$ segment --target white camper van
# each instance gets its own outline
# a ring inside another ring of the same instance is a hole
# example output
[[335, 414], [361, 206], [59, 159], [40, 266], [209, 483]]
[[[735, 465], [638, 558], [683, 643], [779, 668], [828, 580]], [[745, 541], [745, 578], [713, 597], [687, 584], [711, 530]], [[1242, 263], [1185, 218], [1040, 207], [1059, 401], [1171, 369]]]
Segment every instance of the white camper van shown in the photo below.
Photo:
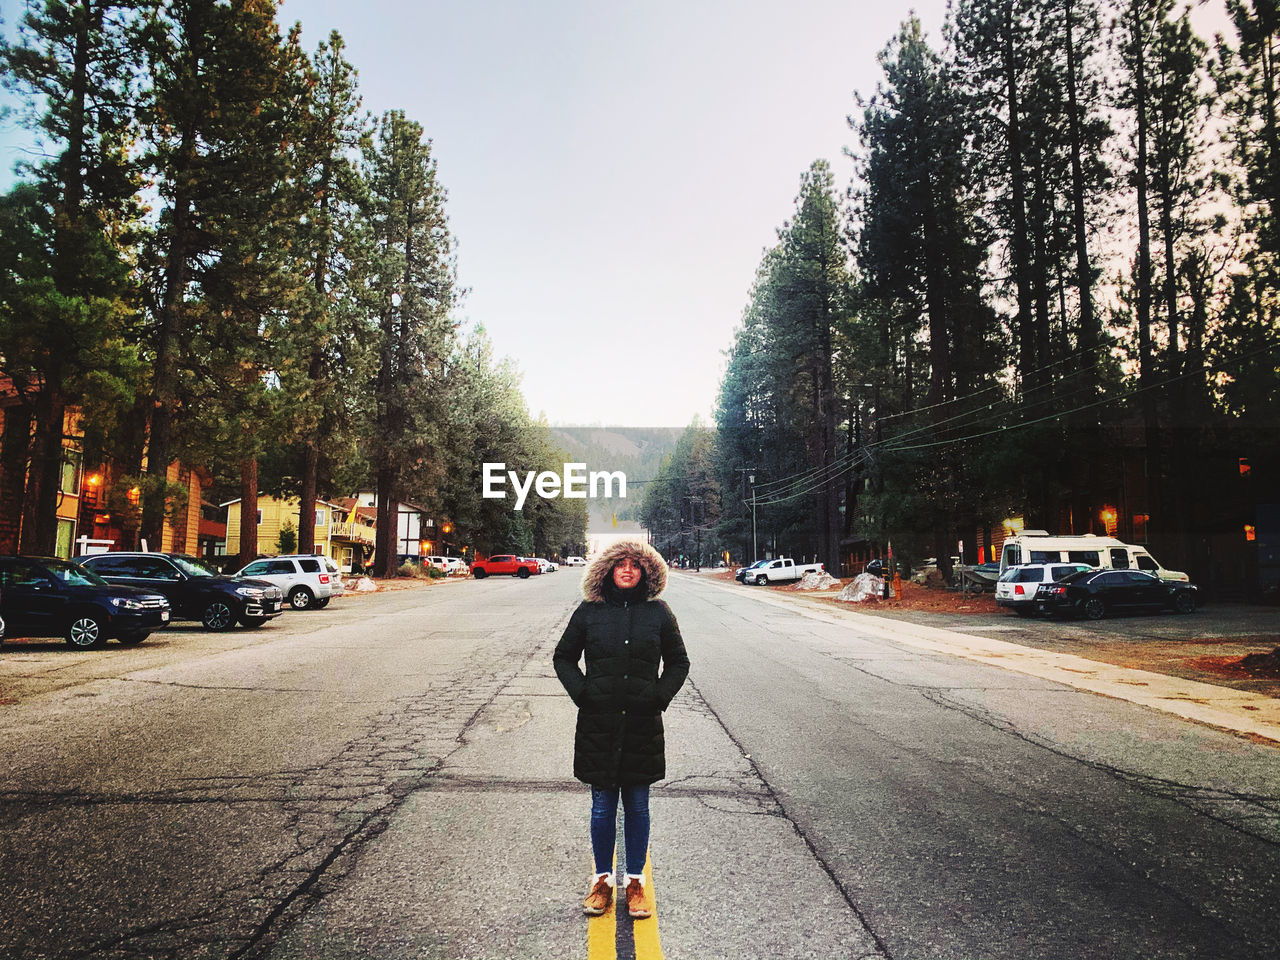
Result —
[[1129, 545], [1115, 538], [1095, 535], [1065, 536], [1051, 536], [1045, 531], [1032, 530], [1023, 532], [1004, 541], [1000, 556], [1000, 570], [1002, 574], [1010, 566], [1034, 563], [1086, 563], [1093, 567], [1144, 570], [1166, 580], [1189, 582], [1187, 573], [1166, 569], [1142, 546]]

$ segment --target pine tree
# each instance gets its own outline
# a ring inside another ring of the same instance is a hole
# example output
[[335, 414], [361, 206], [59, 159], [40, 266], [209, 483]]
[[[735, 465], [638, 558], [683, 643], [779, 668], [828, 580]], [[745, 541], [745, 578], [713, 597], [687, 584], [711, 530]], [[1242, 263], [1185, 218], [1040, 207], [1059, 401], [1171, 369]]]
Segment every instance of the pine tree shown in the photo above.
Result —
[[378, 517], [375, 571], [384, 577], [394, 574], [397, 505], [408, 482], [423, 483], [427, 474], [440, 475], [441, 459], [436, 452], [444, 412], [435, 390], [453, 346], [454, 329], [449, 315], [455, 296], [451, 241], [444, 209], [444, 191], [437, 181], [435, 161], [421, 127], [396, 110], [382, 116], [375, 134], [365, 146], [363, 166], [366, 189], [362, 210], [372, 232], [374, 254], [365, 267], [363, 307], [377, 322], [378, 365], [373, 389], [374, 405], [368, 448], [376, 482]]
[[353, 66], [345, 60], [343, 38], [336, 31], [318, 49], [309, 66], [308, 124], [297, 151], [298, 181], [303, 211], [298, 232], [298, 257], [304, 261], [310, 275], [310, 300], [296, 338], [307, 359], [298, 369], [299, 376], [283, 386], [301, 400], [297, 406], [302, 452], [299, 486], [301, 523], [298, 549], [310, 553], [314, 548], [314, 526], [305, 519], [314, 516], [322, 449], [332, 458], [342, 448], [338, 437], [349, 425], [342, 397], [344, 383], [368, 361], [358, 318], [350, 310], [356, 298], [350, 287], [353, 260], [363, 255], [364, 241], [358, 211], [360, 183], [353, 160], [365, 131]]
[[78, 0], [33, 5], [22, 19], [17, 43], [0, 45], [0, 64], [8, 86], [28, 101], [28, 120], [46, 142], [51, 159], [24, 169], [30, 180], [3, 199], [0, 259], [0, 362], [21, 398], [34, 429], [29, 455], [21, 549], [31, 553], [53, 554], [57, 535], [57, 509], [64, 444], [64, 421], [69, 408], [77, 407], [100, 436], [127, 403], [137, 369], [136, 288], [129, 271], [130, 245], [135, 242], [139, 183], [128, 145], [136, 130], [136, 89], [131, 66], [136, 57], [134, 23], [143, 4]]

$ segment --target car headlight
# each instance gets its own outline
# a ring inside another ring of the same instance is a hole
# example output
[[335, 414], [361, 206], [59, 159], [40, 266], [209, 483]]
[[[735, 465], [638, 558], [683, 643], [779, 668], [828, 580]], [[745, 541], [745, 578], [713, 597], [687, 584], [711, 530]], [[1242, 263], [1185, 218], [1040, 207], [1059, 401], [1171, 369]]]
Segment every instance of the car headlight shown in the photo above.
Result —
[[139, 610], [144, 609], [144, 605], [142, 601], [134, 598], [118, 597], [111, 597], [110, 601], [112, 605], [118, 608], [126, 610]]
[[242, 597], [258, 599], [262, 598], [265, 592], [263, 588], [251, 586], [236, 587], [235, 592]]

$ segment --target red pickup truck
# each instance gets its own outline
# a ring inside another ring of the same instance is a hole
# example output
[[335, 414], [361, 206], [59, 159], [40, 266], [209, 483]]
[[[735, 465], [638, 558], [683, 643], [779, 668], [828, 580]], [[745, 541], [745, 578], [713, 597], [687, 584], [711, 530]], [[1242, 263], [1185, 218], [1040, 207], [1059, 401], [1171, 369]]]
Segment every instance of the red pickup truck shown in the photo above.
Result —
[[539, 567], [536, 560], [523, 558], [511, 555], [493, 555], [486, 559], [474, 561], [471, 567], [471, 573], [478, 580], [490, 575], [506, 574], [525, 579], [540, 572]]

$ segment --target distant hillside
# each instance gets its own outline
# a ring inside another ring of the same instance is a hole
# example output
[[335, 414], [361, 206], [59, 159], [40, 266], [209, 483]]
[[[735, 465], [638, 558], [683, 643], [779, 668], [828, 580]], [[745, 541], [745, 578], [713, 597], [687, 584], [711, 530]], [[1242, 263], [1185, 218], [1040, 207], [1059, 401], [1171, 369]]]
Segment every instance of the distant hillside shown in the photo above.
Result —
[[611, 524], [615, 510], [619, 521], [634, 519], [634, 509], [644, 494], [644, 482], [657, 474], [663, 458], [673, 452], [684, 429], [679, 428], [580, 427], [551, 427], [551, 441], [563, 450], [572, 462], [584, 462], [589, 470], [623, 471], [628, 479], [628, 495], [627, 499], [595, 500], [590, 503], [593, 529], [601, 523]]

